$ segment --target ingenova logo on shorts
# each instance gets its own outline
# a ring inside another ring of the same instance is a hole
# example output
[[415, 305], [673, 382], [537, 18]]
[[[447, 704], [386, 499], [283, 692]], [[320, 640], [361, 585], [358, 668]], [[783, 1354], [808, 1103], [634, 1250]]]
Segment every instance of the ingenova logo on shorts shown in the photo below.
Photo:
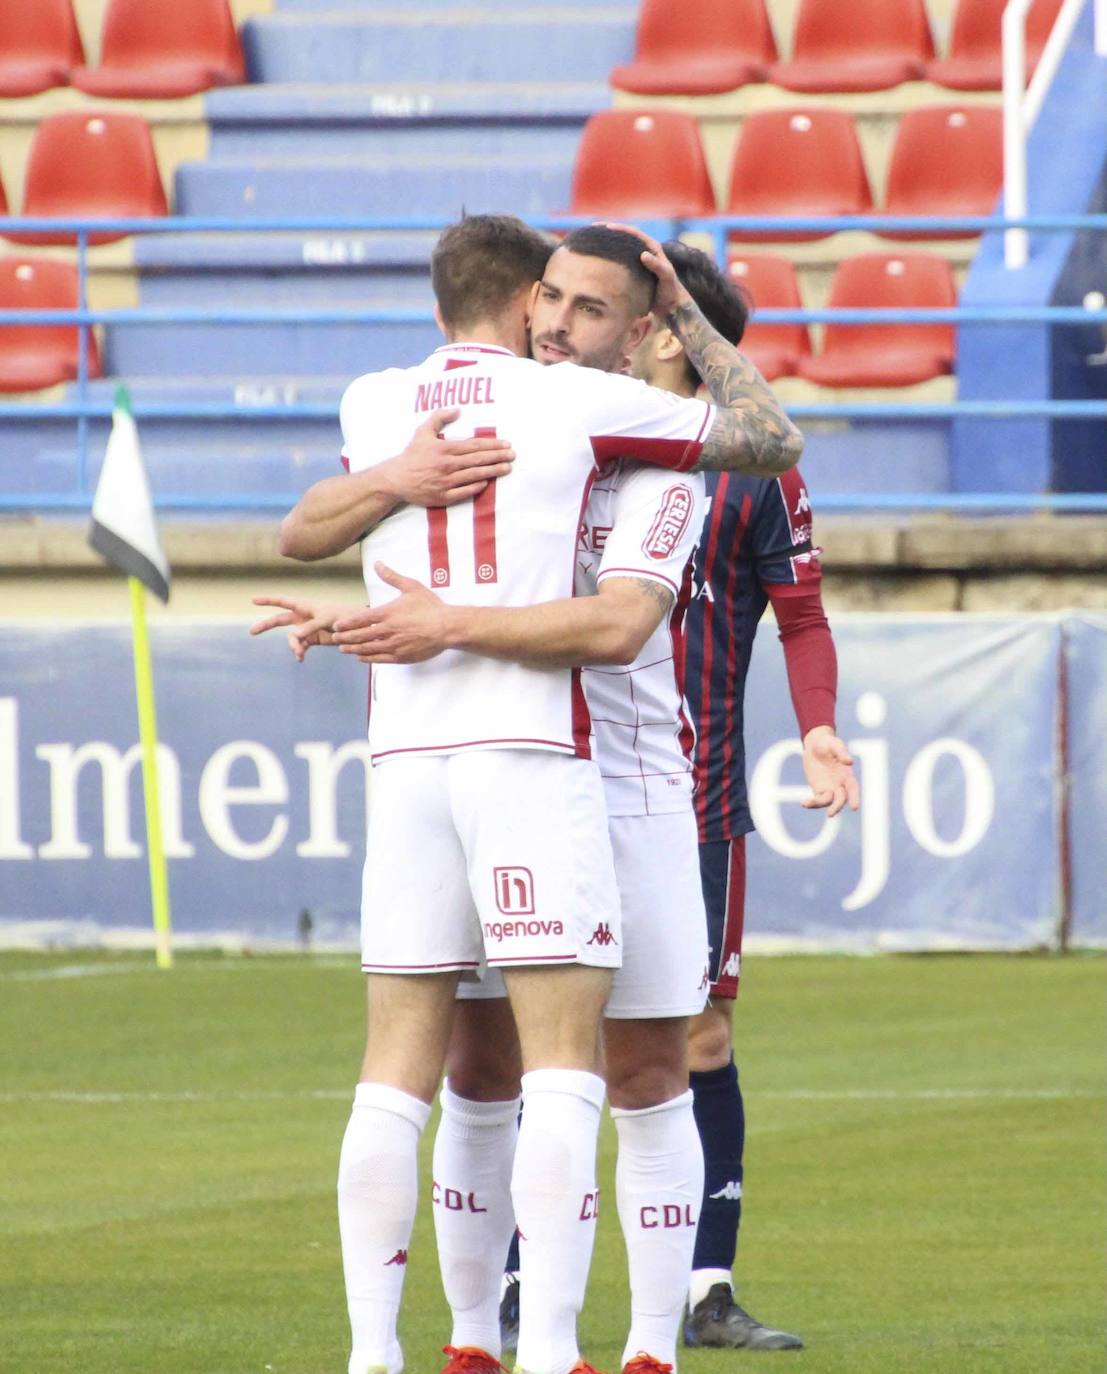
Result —
[[564, 934], [564, 926], [560, 920], [540, 920], [536, 919], [499, 922], [486, 922], [484, 927], [486, 936], [497, 941], [517, 937], [528, 936], [553, 935], [560, 936]]

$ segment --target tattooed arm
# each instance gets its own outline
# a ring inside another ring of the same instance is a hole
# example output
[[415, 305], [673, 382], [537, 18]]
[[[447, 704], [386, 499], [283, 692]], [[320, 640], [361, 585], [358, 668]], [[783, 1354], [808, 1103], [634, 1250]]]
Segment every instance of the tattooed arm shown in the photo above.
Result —
[[484, 607], [448, 605], [426, 586], [378, 563], [376, 572], [402, 595], [378, 608], [367, 608], [337, 623], [336, 644], [368, 663], [413, 663], [427, 660], [450, 648], [539, 668], [631, 664], [673, 604], [673, 593], [651, 578], [614, 576], [603, 579], [596, 595], [566, 598], [527, 607]]
[[760, 477], [775, 478], [796, 465], [803, 450], [803, 438], [754, 364], [712, 326], [679, 279], [661, 244], [632, 225], [612, 224], [608, 226], [633, 234], [643, 242], [642, 263], [659, 278], [653, 313], [675, 333], [717, 407], [715, 420], [705, 439], [696, 470], [729, 470]]

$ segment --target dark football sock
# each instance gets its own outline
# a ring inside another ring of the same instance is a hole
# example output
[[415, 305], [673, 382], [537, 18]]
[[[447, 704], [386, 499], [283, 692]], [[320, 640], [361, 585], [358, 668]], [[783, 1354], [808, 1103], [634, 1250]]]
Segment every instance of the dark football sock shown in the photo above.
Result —
[[693, 1269], [731, 1270], [735, 1259], [740, 1222], [745, 1124], [744, 1109], [737, 1069], [732, 1056], [730, 1063], [723, 1068], [690, 1074], [690, 1085], [694, 1095], [693, 1110], [705, 1157], [705, 1186], [693, 1261]]

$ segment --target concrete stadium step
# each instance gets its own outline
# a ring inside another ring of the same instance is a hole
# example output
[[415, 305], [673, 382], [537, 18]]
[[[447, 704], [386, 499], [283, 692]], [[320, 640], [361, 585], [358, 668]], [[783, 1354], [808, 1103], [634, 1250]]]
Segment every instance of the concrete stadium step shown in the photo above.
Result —
[[176, 205], [178, 215], [254, 218], [302, 215], [352, 217], [441, 216], [451, 220], [465, 208], [471, 212], [506, 211], [525, 216], [543, 216], [565, 211], [569, 201], [572, 155], [505, 154], [493, 159], [477, 153], [411, 158], [308, 158], [291, 160], [271, 158], [214, 159], [179, 167], [176, 178]]
[[389, 81], [399, 75], [414, 81], [499, 81], [509, 72], [515, 80], [537, 80], [571, 71], [577, 80], [606, 81], [612, 67], [632, 58], [637, 7], [624, 5], [569, 6], [564, 9], [527, 5], [498, 8], [423, 8], [284, 10], [252, 18], [243, 26], [242, 39], [252, 82], [332, 81], [340, 83]]
[[612, 103], [607, 83], [582, 81], [472, 83], [395, 81], [368, 85], [301, 83], [238, 87], [210, 92], [205, 104], [213, 157], [266, 156], [409, 154], [419, 152], [574, 152], [582, 128], [588, 116]]

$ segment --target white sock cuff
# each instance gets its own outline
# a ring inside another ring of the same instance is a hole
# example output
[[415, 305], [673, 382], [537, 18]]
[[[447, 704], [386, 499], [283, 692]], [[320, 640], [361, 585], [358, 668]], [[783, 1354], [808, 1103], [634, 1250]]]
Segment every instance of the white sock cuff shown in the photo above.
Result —
[[521, 1081], [524, 1105], [529, 1095], [540, 1093], [568, 1095], [584, 1100], [599, 1112], [604, 1100], [606, 1089], [604, 1080], [596, 1074], [581, 1070], [557, 1069], [537, 1069], [524, 1074]]
[[443, 1086], [440, 1099], [443, 1112], [467, 1127], [493, 1127], [517, 1120], [522, 1099], [518, 1097], [505, 1101], [482, 1102], [461, 1097], [451, 1090], [447, 1081]]
[[723, 1283], [727, 1284], [733, 1292], [733, 1279], [730, 1271], [725, 1269], [703, 1269], [692, 1271], [690, 1276], [689, 1293], [689, 1306], [692, 1310], [706, 1297], [711, 1288], [718, 1284]]
[[411, 1124], [421, 1133], [430, 1117], [431, 1106], [420, 1099], [391, 1086], [375, 1083], [360, 1082], [355, 1089], [353, 1108], [374, 1107], [400, 1117]]
[[689, 1089], [676, 1097], [665, 1102], [650, 1107], [639, 1109], [623, 1109], [614, 1107], [610, 1107], [610, 1114], [613, 1120], [632, 1118], [642, 1118], [652, 1115], [690, 1108], [693, 1102], [693, 1092]]

